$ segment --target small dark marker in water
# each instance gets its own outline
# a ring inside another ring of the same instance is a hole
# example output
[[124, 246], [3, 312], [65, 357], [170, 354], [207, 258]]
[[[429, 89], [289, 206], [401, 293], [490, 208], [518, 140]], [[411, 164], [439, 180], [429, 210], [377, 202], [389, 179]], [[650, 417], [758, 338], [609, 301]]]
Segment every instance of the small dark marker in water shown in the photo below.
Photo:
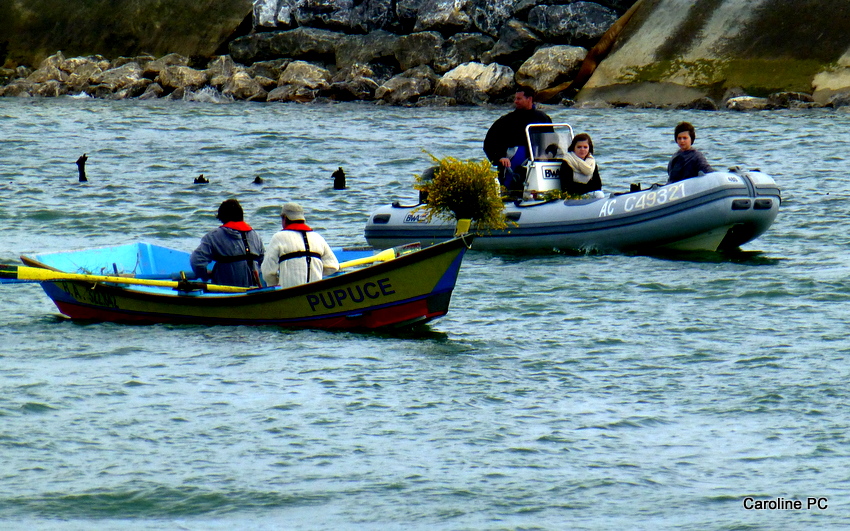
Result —
[[76, 163], [78, 167], [79, 178], [79, 182], [87, 182], [87, 179], [85, 169], [85, 164], [87, 160], [87, 154], [84, 153], [82, 156], [77, 159]]
[[205, 178], [203, 174], [200, 174], [199, 177], [195, 178], [194, 181], [195, 184], [209, 184], [209, 179]]
[[253, 184], [263, 184], [264, 181], [263, 180], [260, 176], [256, 176], [253, 181]]
[[342, 167], [339, 167], [338, 170], [334, 171], [332, 175], [334, 179], [334, 184], [333, 186], [335, 190], [342, 190], [346, 188], [346, 176], [344, 172]]

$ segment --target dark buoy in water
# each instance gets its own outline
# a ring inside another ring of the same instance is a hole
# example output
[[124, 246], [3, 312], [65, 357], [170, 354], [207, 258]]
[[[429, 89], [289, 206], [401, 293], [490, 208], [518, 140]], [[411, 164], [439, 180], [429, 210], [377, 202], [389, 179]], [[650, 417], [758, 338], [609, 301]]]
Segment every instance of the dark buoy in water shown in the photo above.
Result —
[[205, 178], [203, 174], [200, 174], [199, 177], [195, 178], [194, 181], [195, 184], [209, 184], [209, 179]]
[[85, 164], [87, 160], [87, 154], [84, 153], [82, 156], [77, 159], [76, 163], [78, 167], [79, 178], [79, 182], [87, 182], [87, 179], [85, 169]]
[[264, 181], [259, 175], [255, 177], [253, 181], [253, 184], [257, 184], [257, 185], [265, 183], [264, 182]]
[[342, 167], [339, 167], [338, 170], [334, 171], [332, 175], [334, 179], [334, 183], [333, 186], [335, 190], [342, 190], [346, 188], [346, 177]]

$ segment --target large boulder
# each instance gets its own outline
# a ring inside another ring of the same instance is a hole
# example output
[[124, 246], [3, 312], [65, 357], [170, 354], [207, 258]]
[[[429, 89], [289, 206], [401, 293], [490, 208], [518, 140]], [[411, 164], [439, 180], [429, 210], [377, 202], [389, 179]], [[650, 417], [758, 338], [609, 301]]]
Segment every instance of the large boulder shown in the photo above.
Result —
[[481, 32], [492, 37], [497, 37], [502, 26], [513, 16], [515, 0], [472, 0], [470, 12], [474, 27]]
[[306, 88], [310, 90], [320, 90], [329, 88], [332, 78], [330, 72], [326, 69], [320, 66], [303, 61], [292, 61], [285, 69], [278, 80], [278, 85], [282, 87], [288, 85], [298, 86]]
[[401, 70], [405, 71], [420, 65], [433, 65], [436, 60], [441, 56], [444, 40], [440, 34], [436, 32], [419, 32], [399, 37], [396, 43], [396, 47], [395, 56]]
[[230, 53], [236, 62], [250, 65], [257, 61], [274, 60], [282, 57], [310, 61], [333, 61], [337, 45], [345, 36], [339, 33], [322, 29], [301, 27], [293, 30], [261, 33], [241, 37], [231, 42], [229, 46]]
[[378, 75], [373, 68], [368, 65], [355, 64], [338, 71], [331, 79], [331, 85], [328, 91], [328, 95], [333, 99], [342, 101], [361, 100], [371, 100], [374, 96], [380, 84], [375, 80]]
[[848, 50], [840, 57], [835, 65], [815, 75], [812, 82], [813, 89], [813, 97], [814, 101], [822, 104], [828, 104], [834, 96], [850, 92], [850, 46]]
[[720, 101], [726, 91], [733, 87], [741, 87], [749, 96], [764, 97], [776, 92], [811, 92], [814, 87], [816, 101], [824, 103], [846, 83], [850, 86], [850, 76], [843, 79], [843, 67], [833, 70], [850, 46], [850, 4], [844, 0], [819, 0], [815, 9], [804, 8], [800, 3], [774, 0], [700, 0], [686, 5], [678, 0], [644, 0], [637, 8], [607, 57], [601, 62], [576, 98], [580, 102], [598, 101], [643, 104], [649, 101], [659, 104], [676, 106], [704, 97]]
[[94, 75], [90, 79], [90, 83], [93, 87], [100, 87], [96, 89], [99, 94], [117, 92], [125, 88], [137, 85], [142, 78], [143, 71], [139, 64], [131, 62], [116, 68], [110, 69]]
[[143, 52], [158, 56], [173, 52], [188, 56], [211, 56], [252, 11], [253, 0], [211, 0], [173, 1], [151, 0], [116, 1], [83, 1], [30, 0], [0, 2], [0, 43], [5, 43], [4, 53], [0, 52], [0, 64], [7, 60], [15, 64], [36, 65], [48, 54], [60, 49], [69, 57], [97, 52], [107, 57], [133, 57]]
[[469, 0], [426, 0], [418, 9], [418, 14], [414, 30], [416, 32], [433, 30], [446, 34], [468, 31], [472, 26], [472, 20], [465, 11]]
[[528, 24], [541, 35], [546, 42], [560, 44], [571, 44], [590, 47], [616, 22], [619, 17], [615, 11], [592, 2], [580, 1], [566, 5], [543, 5], [532, 8], [528, 15]]
[[460, 33], [452, 36], [444, 42], [442, 52], [439, 57], [435, 60], [433, 65], [435, 72], [444, 73], [464, 63], [471, 62], [479, 62], [483, 54], [494, 48], [495, 43], [494, 39], [488, 36], [477, 33]]
[[162, 70], [156, 80], [165, 90], [185, 89], [196, 90], [207, 84], [208, 80], [206, 72], [194, 69], [187, 66], [169, 66]]
[[588, 52], [582, 47], [563, 45], [555, 46], [542, 47], [536, 51], [530, 58], [523, 63], [516, 73], [516, 79], [518, 84], [532, 88], [538, 92], [573, 79]]
[[341, 69], [357, 64], [383, 63], [395, 66], [398, 62], [395, 56], [399, 36], [382, 30], [378, 30], [365, 35], [348, 36], [341, 41], [336, 49], [336, 68]]
[[436, 83], [439, 78], [430, 67], [423, 65], [404, 72], [392, 78], [378, 88], [374, 95], [376, 99], [395, 105], [407, 105], [417, 103], [421, 98], [432, 94]]
[[170, 53], [152, 61], [148, 61], [143, 68], [143, 76], [147, 78], [154, 79], [163, 71], [170, 66], [188, 66], [189, 62], [189, 58], [185, 56], [175, 53]]
[[512, 19], [505, 24], [500, 31], [499, 38], [494, 47], [488, 52], [482, 55], [481, 60], [486, 63], [495, 62], [508, 65], [521, 62], [531, 54], [535, 48], [543, 43], [540, 37], [532, 27], [520, 21]]
[[478, 104], [496, 100], [504, 97], [514, 89], [514, 73], [511, 68], [494, 63], [489, 65], [472, 62], [463, 64], [448, 72], [438, 81], [434, 91], [436, 95], [455, 99], [458, 103], [473, 104]]

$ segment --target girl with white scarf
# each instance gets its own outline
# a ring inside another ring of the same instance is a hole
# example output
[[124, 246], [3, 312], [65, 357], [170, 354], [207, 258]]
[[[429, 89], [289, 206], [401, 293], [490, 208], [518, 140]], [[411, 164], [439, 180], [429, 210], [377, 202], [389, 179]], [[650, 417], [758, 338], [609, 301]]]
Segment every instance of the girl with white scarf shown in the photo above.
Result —
[[560, 170], [561, 187], [563, 191], [575, 196], [582, 195], [601, 189], [602, 185], [597, 165], [593, 153], [593, 145], [591, 137], [585, 133], [580, 133], [574, 137], [569, 147]]

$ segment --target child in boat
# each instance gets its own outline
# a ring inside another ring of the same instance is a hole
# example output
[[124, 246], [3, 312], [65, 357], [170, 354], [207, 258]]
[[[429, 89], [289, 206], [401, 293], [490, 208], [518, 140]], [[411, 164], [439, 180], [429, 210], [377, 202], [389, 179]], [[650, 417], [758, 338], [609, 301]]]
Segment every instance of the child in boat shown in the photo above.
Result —
[[668, 164], [668, 183], [672, 183], [709, 173], [714, 171], [702, 153], [692, 147], [692, 145], [695, 140], [695, 129], [693, 125], [687, 122], [681, 122], [676, 127], [674, 131], [674, 137], [676, 142], [680, 149], [673, 156]]
[[561, 190], [574, 196], [587, 194], [602, 189], [602, 184], [597, 165], [593, 154], [594, 150], [591, 136], [585, 133], [580, 133], [573, 138], [560, 169]]

